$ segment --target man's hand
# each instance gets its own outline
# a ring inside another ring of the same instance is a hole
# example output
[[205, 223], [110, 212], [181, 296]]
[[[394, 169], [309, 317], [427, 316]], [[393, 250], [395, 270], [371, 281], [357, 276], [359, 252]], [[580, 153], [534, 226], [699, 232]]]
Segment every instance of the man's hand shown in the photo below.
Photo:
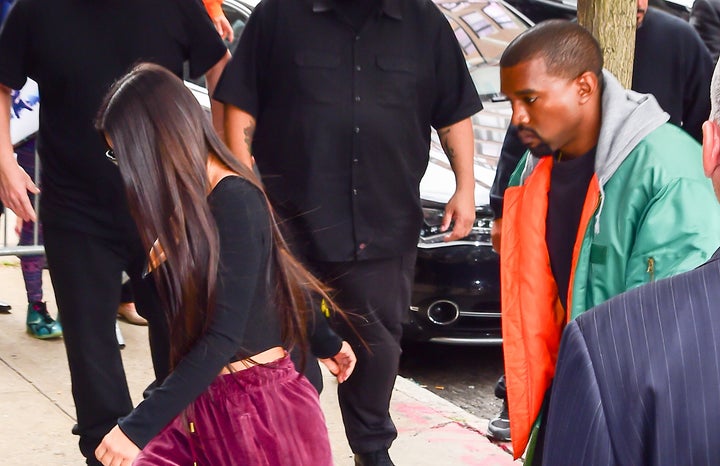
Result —
[[469, 234], [476, 217], [474, 198], [474, 192], [467, 194], [456, 191], [445, 207], [445, 214], [441, 225], [440, 230], [444, 232], [450, 227], [451, 222], [454, 222], [453, 229], [449, 234], [444, 237], [445, 242], [457, 240], [461, 239]]
[[337, 379], [338, 383], [342, 383], [349, 378], [353, 371], [357, 360], [353, 350], [347, 341], [343, 341], [340, 351], [336, 355], [331, 358], [323, 359], [319, 359]]
[[491, 229], [491, 240], [493, 249], [499, 254], [500, 252], [501, 243], [502, 223], [502, 218], [498, 218], [494, 220], [493, 225]]
[[120, 429], [117, 424], [103, 439], [95, 452], [96, 458], [105, 466], [130, 466], [141, 451]]
[[224, 14], [223, 14], [212, 19], [214, 25], [221, 38], [230, 42], [234, 41], [234, 32], [228, 20]]
[[12, 157], [0, 157], [0, 199], [5, 206], [13, 211], [21, 219], [27, 221], [36, 221], [36, 214], [28, 196], [28, 191], [37, 195], [40, 191], [30, 177], [17, 163]]
[[13, 155], [13, 150], [10, 137], [10, 122], [11, 100], [12, 89], [0, 84], [0, 199], [6, 207], [10, 208], [20, 218], [27, 221], [36, 221], [36, 215], [28, 196], [28, 191], [38, 195], [39, 190], [30, 177], [18, 164]]

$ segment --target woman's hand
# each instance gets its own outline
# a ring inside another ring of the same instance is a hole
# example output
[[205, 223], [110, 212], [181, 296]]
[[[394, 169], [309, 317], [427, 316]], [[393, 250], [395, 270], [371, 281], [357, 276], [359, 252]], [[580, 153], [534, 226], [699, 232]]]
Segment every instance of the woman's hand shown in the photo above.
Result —
[[340, 350], [336, 355], [331, 358], [323, 359], [319, 359], [337, 379], [338, 383], [342, 383], [349, 378], [353, 371], [357, 360], [356, 356], [350, 345], [344, 340]]
[[116, 425], [103, 439], [95, 452], [96, 458], [105, 466], [130, 466], [141, 450], [124, 434], [120, 428]]

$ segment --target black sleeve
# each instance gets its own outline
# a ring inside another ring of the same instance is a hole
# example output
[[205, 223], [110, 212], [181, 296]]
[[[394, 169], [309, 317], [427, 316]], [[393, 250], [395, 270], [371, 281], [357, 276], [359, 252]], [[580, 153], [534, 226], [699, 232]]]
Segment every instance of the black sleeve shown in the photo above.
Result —
[[508, 185], [511, 176], [527, 149], [518, 137], [516, 126], [511, 125], [508, 129], [506, 134], [498, 161], [497, 168], [493, 184], [490, 193], [490, 204], [496, 219], [502, 217], [504, 192]]
[[246, 182], [225, 182], [223, 189], [217, 192], [213, 210], [219, 234], [221, 259], [218, 272], [215, 313], [210, 327], [162, 384], [127, 416], [119, 420], [120, 429], [141, 449], [170, 422], [198, 397], [212, 382], [243, 345], [242, 340], [250, 313], [259, 311], [252, 308], [252, 302], [259, 280], [264, 280], [269, 259], [270, 239], [269, 220], [264, 201], [260, 194]]
[[475, 114], [483, 108], [481, 101], [471, 77], [460, 46], [450, 25], [440, 10], [433, 5], [433, 13], [438, 24], [434, 50], [436, 82], [438, 86], [432, 111], [431, 125], [437, 129], [449, 126]]
[[184, 19], [187, 30], [187, 54], [189, 65], [189, 73], [191, 78], [195, 79], [207, 72], [213, 66], [226, 54], [227, 48], [214, 26], [200, 0], [181, 0], [177, 2], [183, 10]]
[[18, 0], [10, 9], [4, 24], [0, 28], [0, 83], [12, 89], [21, 89], [25, 83], [27, 77], [30, 73], [29, 51], [31, 46], [31, 15], [29, 11], [28, 1]]
[[266, 62], [271, 53], [272, 42], [271, 27], [272, 6], [266, 0], [257, 5], [245, 26], [230, 60], [221, 76], [213, 96], [216, 100], [239, 108], [256, 118], [260, 107], [261, 87], [263, 80], [262, 73], [266, 68]]
[[702, 124], [708, 119], [710, 111], [710, 84], [714, 68], [714, 64], [709, 51], [697, 33], [693, 28], [683, 24], [687, 30], [685, 31], [686, 41], [681, 53], [685, 56], [685, 87], [683, 95], [683, 104], [682, 127], [694, 138], [702, 144]]
[[[696, 30], [707, 47], [714, 62], [718, 61], [718, 56], [720, 56], [720, 3], [707, 0], [696, 0], [693, 5], [690, 15], [689, 22]], [[718, 8], [713, 6], [713, 2]]]
[[308, 321], [308, 332], [310, 343], [310, 348], [313, 355], [318, 358], [325, 359], [333, 357], [340, 351], [343, 340], [332, 330], [326, 317], [323, 313], [319, 305], [315, 307], [313, 318]]

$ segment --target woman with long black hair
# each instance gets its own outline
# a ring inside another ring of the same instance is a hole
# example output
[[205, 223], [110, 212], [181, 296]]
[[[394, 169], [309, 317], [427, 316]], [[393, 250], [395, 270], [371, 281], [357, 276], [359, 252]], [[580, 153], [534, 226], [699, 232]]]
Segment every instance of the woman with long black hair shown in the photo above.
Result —
[[[307, 320], [312, 318], [311, 302], [320, 298], [333, 305], [324, 287], [291, 256], [277, 228], [269, 203], [252, 172], [236, 160], [216, 135], [204, 111], [180, 79], [158, 65], [140, 64], [112, 87], [98, 115], [97, 126], [108, 142], [108, 158], [119, 166], [129, 205], [148, 255], [148, 271], [165, 303], [171, 330], [172, 374], [105, 437], [95, 454], [104, 465], [316, 465], [332, 465], [328, 434], [315, 389], [295, 369], [286, 352], [297, 344], [305, 353]], [[345, 381], [354, 367], [354, 354], [346, 342], [335, 360], [339, 365], [338, 381]]]

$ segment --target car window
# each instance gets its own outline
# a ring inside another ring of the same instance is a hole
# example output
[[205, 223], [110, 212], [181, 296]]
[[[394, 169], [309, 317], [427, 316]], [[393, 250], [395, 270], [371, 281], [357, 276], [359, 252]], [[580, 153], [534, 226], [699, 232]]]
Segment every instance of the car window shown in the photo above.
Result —
[[466, 1], [454, 2], [439, 0], [434, 0], [448, 20], [463, 51], [471, 73], [473, 80], [480, 95], [489, 98], [499, 95], [500, 91], [499, 69], [497, 65], [502, 54], [509, 43], [518, 35], [529, 27], [528, 23], [509, 9], [501, 2], [494, 0]]

